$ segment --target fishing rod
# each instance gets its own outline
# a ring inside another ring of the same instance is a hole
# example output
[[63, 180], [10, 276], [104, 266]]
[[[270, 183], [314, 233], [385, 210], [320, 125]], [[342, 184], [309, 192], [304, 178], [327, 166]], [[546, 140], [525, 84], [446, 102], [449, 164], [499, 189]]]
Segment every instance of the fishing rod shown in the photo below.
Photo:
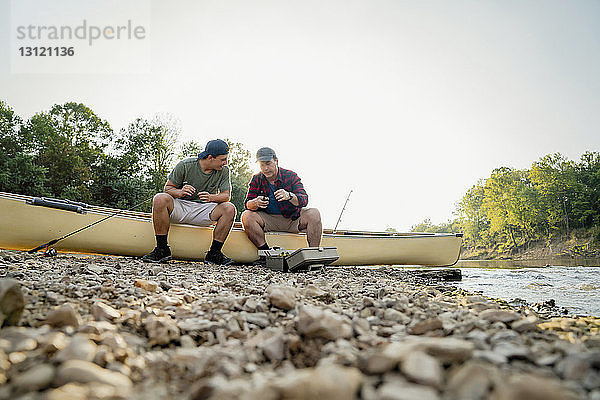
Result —
[[335, 226], [333, 231], [335, 232], [340, 221], [343, 213], [346, 207], [348, 201], [353, 190], [350, 190], [350, 191], [347, 197], [343, 207], [341, 211], [338, 219]]
[[[88, 225], [80, 228], [59, 238], [54, 239], [50, 241], [28, 251], [28, 253], [34, 253], [42, 249], [46, 248], [48, 252], [48, 247], [53, 245], [60, 241], [91, 227], [102, 222], [119, 214], [123, 212], [130, 211], [135, 209], [145, 203], [153, 199], [154, 195], [151, 197], [146, 199], [130, 208], [126, 210], [120, 210]], [[41, 204], [36, 204], [36, 202], [32, 202], [32, 204], [37, 205], [43, 205]], [[75, 203], [79, 206], [84, 203]], [[66, 201], [69, 203], [74, 203], [70, 202]]]

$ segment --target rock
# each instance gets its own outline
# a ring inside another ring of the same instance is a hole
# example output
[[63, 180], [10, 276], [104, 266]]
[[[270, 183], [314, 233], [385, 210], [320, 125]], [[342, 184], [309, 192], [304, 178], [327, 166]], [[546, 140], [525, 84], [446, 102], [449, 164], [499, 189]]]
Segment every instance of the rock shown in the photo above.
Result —
[[322, 301], [329, 303], [334, 299], [334, 296], [328, 292], [314, 285], [310, 284], [305, 287], [301, 292], [302, 295], [309, 298], [315, 298]]
[[513, 311], [507, 310], [501, 310], [489, 309], [483, 311], [479, 314], [479, 318], [487, 321], [494, 322], [500, 322], [507, 323], [518, 320], [521, 318], [519, 314]]
[[538, 317], [533, 316], [529, 316], [515, 321], [511, 324], [511, 328], [515, 331], [520, 333], [533, 331], [537, 330], [537, 325], [539, 321]]
[[184, 335], [180, 336], [180, 343], [182, 348], [196, 348], [196, 343], [192, 337], [188, 335]]
[[331, 340], [335, 340], [341, 338], [347, 338], [352, 337], [353, 331], [350, 321], [346, 318], [338, 315], [328, 310], [322, 310], [318, 308], [310, 306], [300, 306], [299, 311], [298, 320], [296, 324], [298, 331], [308, 337], [320, 337]]
[[402, 362], [400, 369], [405, 376], [416, 383], [435, 387], [439, 387], [441, 385], [443, 378], [443, 373], [441, 365], [437, 359], [420, 351], [413, 351], [406, 356]]
[[266, 291], [268, 300], [270, 304], [281, 309], [286, 310], [290, 310], [294, 308], [296, 302], [295, 298], [296, 294], [296, 290], [291, 287], [270, 285]]
[[107, 321], [92, 321], [89, 323], [81, 326], [77, 331], [80, 333], [94, 334], [98, 335], [104, 332], [117, 332], [117, 326]]
[[79, 360], [70, 360], [63, 363], [59, 368], [56, 376], [55, 383], [60, 386], [71, 382], [86, 383], [96, 382], [106, 384], [124, 390], [130, 390], [133, 384], [129, 378], [118, 372], [110, 371], [90, 362]]
[[25, 305], [20, 283], [18, 281], [10, 279], [0, 279], [0, 327], [7, 325], [16, 325], [19, 321]]
[[96, 321], [113, 321], [121, 316], [117, 310], [110, 306], [102, 302], [97, 302], [92, 305], [92, 315]]
[[180, 332], [176, 323], [170, 317], [156, 317], [148, 317], [144, 322], [144, 326], [148, 334], [149, 342], [150, 346], [158, 344], [159, 345], [165, 345], [179, 338]]
[[580, 397], [576, 394], [562, 386], [559, 381], [539, 377], [529, 374], [512, 375], [504, 384], [497, 386], [491, 398], [494, 400], [574, 400]]
[[377, 391], [377, 400], [439, 400], [439, 396], [436, 390], [430, 387], [424, 386], [401, 383], [389, 382], [380, 386]]
[[80, 326], [82, 321], [80, 314], [69, 304], [66, 304], [51, 311], [46, 317], [43, 322], [55, 328], [59, 328], [65, 326], [72, 326], [76, 328]]
[[48, 387], [52, 382], [55, 376], [55, 368], [48, 364], [39, 364], [16, 376], [12, 379], [12, 383], [19, 392], [37, 391]]
[[154, 281], [150, 280], [137, 279], [134, 283], [134, 286], [138, 287], [150, 292], [156, 292], [158, 288], [158, 283]]
[[417, 322], [415, 325], [409, 328], [408, 332], [413, 335], [421, 335], [434, 330], [443, 328], [442, 322], [439, 318], [435, 317], [436, 318], [432, 318]]
[[509, 359], [525, 359], [530, 356], [530, 352], [527, 346], [510, 342], [502, 342], [493, 347], [493, 352], [505, 357]]
[[326, 365], [315, 368], [307, 368], [293, 371], [285, 375], [274, 382], [273, 386], [279, 394], [279, 398], [283, 399], [306, 400], [318, 399], [337, 400], [343, 400], [355, 398], [362, 380], [361, 374], [357, 369], [332, 365]]
[[46, 392], [46, 400], [120, 400], [128, 398], [131, 391], [127, 389], [118, 388], [111, 385], [96, 383], [90, 383], [85, 385], [74, 383], [69, 383], [58, 388]]
[[583, 354], [579, 354], [575, 353], [567, 356], [556, 365], [556, 370], [560, 376], [567, 380], [583, 380], [589, 372], [591, 368], [590, 362], [588, 358]]
[[282, 334], [277, 334], [272, 337], [266, 340], [259, 346], [265, 356], [272, 362], [278, 362], [284, 359], [284, 338]]
[[56, 361], [62, 362], [70, 360], [79, 360], [92, 361], [96, 355], [97, 345], [93, 341], [89, 340], [88, 336], [84, 334], [76, 334], [70, 341], [70, 343], [64, 348], [56, 353], [54, 357]]
[[443, 363], [461, 362], [471, 357], [474, 347], [472, 343], [461, 339], [449, 338], [425, 338], [415, 337], [415, 339], [407, 340], [407, 344], [415, 347], [415, 349], [421, 350], [430, 355], [435, 357]]
[[465, 364], [449, 373], [448, 380], [446, 387], [445, 394], [448, 399], [465, 400], [476, 400], [489, 398], [489, 392], [493, 385], [494, 379], [494, 375], [498, 374], [497, 370], [488, 364], [477, 361], [467, 361]]
[[399, 311], [392, 308], [387, 308], [384, 312], [383, 318], [386, 320], [397, 322], [404, 325], [408, 324], [410, 321], [410, 317]]
[[494, 364], [506, 364], [508, 361], [508, 357], [502, 354], [498, 353], [488, 350], [475, 350], [472, 357], [475, 360], [480, 360], [488, 362]]
[[256, 313], [252, 313], [244, 315], [245, 320], [249, 323], [256, 325], [261, 328], [265, 328], [269, 326], [270, 326], [270, 322], [266, 313], [258, 312]]

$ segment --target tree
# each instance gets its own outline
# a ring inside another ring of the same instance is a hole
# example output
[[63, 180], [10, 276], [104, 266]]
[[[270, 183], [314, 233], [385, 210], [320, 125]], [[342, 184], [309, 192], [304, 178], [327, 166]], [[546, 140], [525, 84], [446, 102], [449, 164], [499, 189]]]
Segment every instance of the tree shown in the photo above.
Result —
[[230, 169], [232, 186], [231, 201], [236, 207], [237, 211], [236, 219], [240, 220], [241, 214], [245, 209], [244, 202], [248, 189], [248, 185], [252, 176], [252, 171], [250, 167], [251, 153], [240, 143], [225, 139], [229, 146], [228, 164]]
[[34, 164], [45, 169], [46, 173], [48, 191], [53, 196], [88, 202], [91, 198], [88, 186], [92, 183], [93, 170], [100, 162], [104, 150], [110, 141], [112, 130], [108, 122], [101, 119], [90, 109], [82, 104], [72, 102], [53, 106], [49, 112], [39, 113], [33, 116], [21, 130], [21, 138], [24, 144], [24, 153], [32, 155]]
[[21, 137], [22, 121], [5, 102], [0, 101], [0, 191], [39, 196], [48, 194], [45, 187], [47, 180], [45, 174], [47, 170], [43, 167], [35, 164], [32, 155], [26, 153], [23, 144], [24, 142]]
[[150, 180], [152, 191], [157, 192], [162, 192], [169, 172], [174, 167], [176, 142], [178, 138], [180, 130], [172, 117], [158, 115], [152, 120], [138, 118], [121, 131], [115, 146], [117, 158], [124, 173], [132, 177], [140, 178], [144, 177]]

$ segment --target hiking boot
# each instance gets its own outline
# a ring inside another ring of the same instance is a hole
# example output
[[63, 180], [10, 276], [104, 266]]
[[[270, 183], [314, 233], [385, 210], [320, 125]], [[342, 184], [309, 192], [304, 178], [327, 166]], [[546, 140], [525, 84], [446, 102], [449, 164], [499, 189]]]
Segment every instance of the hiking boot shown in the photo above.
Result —
[[146, 262], [155, 263], [165, 263], [171, 259], [171, 252], [169, 247], [163, 248], [159, 248], [157, 245], [152, 252], [142, 257], [142, 261]]
[[213, 265], [221, 265], [225, 266], [233, 264], [234, 262], [232, 259], [226, 256], [221, 252], [213, 252], [209, 251], [206, 255], [204, 261], [205, 263]]

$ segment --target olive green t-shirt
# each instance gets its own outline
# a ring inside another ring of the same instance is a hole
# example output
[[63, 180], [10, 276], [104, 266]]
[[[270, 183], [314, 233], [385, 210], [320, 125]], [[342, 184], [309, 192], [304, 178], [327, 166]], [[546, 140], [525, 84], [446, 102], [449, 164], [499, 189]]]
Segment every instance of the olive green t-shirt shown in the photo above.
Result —
[[181, 199], [200, 202], [197, 193], [204, 191], [213, 194], [217, 194], [221, 192], [231, 190], [230, 172], [228, 166], [223, 166], [222, 170], [214, 170], [208, 174], [204, 173], [201, 168], [197, 157], [193, 157], [180, 161], [169, 175], [168, 178], [177, 188], [181, 188], [186, 184], [192, 185], [196, 190], [195, 194], [191, 196], [185, 196]]

